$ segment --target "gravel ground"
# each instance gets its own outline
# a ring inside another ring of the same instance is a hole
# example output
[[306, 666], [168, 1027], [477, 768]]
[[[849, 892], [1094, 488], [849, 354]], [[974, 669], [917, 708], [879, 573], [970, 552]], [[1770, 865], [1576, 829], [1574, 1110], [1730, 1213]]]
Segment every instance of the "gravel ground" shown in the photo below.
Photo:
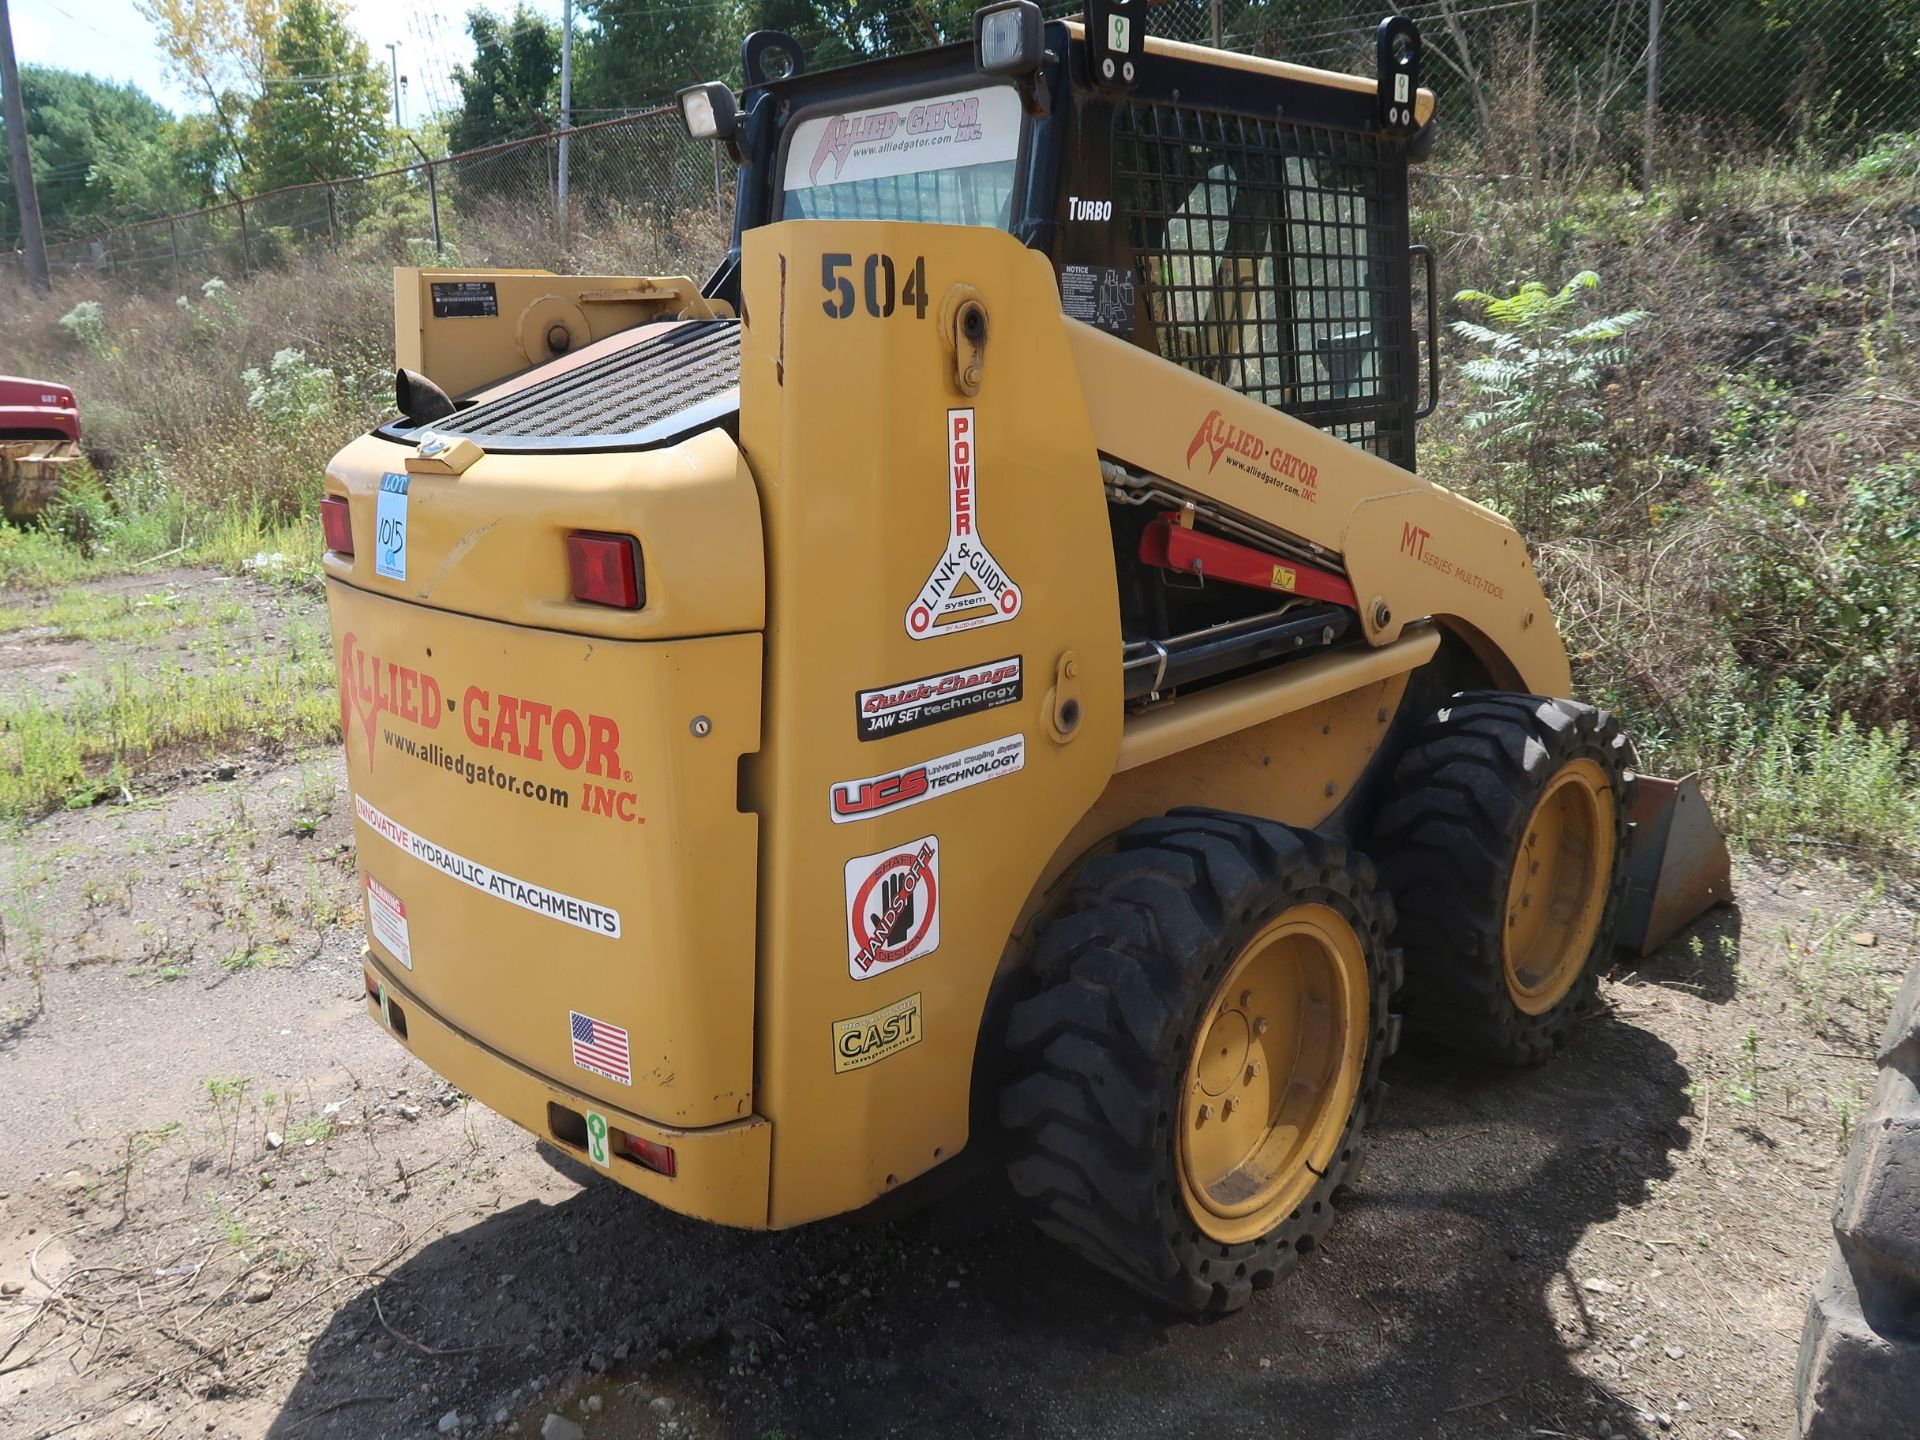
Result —
[[1567, 1054], [1539, 1073], [1496, 1072], [1416, 1049], [1400, 1055], [1357, 1192], [1317, 1255], [1239, 1316], [1197, 1325], [1159, 1313], [1042, 1239], [984, 1182], [910, 1217], [757, 1236], [687, 1222], [602, 1182], [440, 1083], [362, 1013], [357, 913], [338, 758], [332, 753], [195, 768], [134, 804], [55, 814], [9, 840], [0, 857], [0, 1084], [11, 1134], [0, 1158], [0, 1435], [328, 1437], [569, 1433], [545, 1417], [560, 1413], [590, 1436], [882, 1434], [1693, 1437], [1770, 1439], [1787, 1431], [1802, 1306], [1826, 1256], [1826, 1219], [1848, 1129], [1869, 1091], [1873, 1040], [1916, 940], [1911, 894], [1862, 874], [1781, 859], [1737, 865], [1738, 899], [1642, 965], [1616, 973]]

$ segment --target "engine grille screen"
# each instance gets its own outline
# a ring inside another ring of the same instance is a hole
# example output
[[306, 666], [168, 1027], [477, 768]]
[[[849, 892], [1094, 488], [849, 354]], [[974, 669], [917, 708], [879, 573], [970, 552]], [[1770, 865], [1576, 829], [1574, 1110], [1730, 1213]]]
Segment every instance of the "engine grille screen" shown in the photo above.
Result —
[[465, 409], [430, 427], [435, 434], [470, 437], [490, 450], [600, 448], [657, 444], [710, 421], [736, 405], [740, 352], [739, 324], [734, 320], [688, 321], [630, 347], [547, 378], [509, 395]]
[[1115, 111], [1114, 166], [1116, 191], [1161, 355], [1407, 468], [1412, 468], [1415, 357], [1410, 312], [1405, 161], [1397, 143], [1373, 135], [1178, 104], [1133, 100]]

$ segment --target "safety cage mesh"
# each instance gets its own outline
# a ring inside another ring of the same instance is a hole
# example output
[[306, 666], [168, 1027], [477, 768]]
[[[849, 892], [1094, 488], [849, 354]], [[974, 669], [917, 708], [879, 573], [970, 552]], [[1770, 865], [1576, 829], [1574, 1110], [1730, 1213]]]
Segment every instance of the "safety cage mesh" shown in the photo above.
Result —
[[1374, 135], [1186, 105], [1141, 100], [1124, 103], [1115, 111], [1114, 180], [1161, 355], [1409, 469], [1413, 464], [1414, 357], [1409, 312], [1405, 161], [1397, 145]]

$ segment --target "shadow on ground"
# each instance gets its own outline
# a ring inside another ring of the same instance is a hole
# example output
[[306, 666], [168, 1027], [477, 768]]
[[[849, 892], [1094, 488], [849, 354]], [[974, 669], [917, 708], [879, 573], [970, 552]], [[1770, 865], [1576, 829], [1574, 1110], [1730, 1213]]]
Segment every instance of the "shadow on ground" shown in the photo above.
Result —
[[[1240, 1316], [1194, 1325], [1154, 1312], [975, 1193], [961, 1204], [882, 1226], [827, 1225], [775, 1236], [730, 1232], [680, 1219], [598, 1181], [559, 1204], [523, 1203], [425, 1246], [380, 1289], [386, 1320], [412, 1342], [456, 1355], [391, 1346], [364, 1294], [337, 1312], [310, 1348], [307, 1367], [270, 1433], [279, 1438], [429, 1433], [448, 1409], [488, 1422], [504, 1406], [533, 1435], [549, 1405], [588, 1421], [588, 1434], [654, 1434], [661, 1420], [648, 1395], [672, 1395], [674, 1432], [749, 1436], [916, 1431], [944, 1435], [1269, 1433], [1297, 1437], [1643, 1433], [1630, 1409], [1575, 1369], [1590, 1300], [1568, 1259], [1587, 1228], [1644, 1199], [1648, 1179], [1669, 1175], [1689, 1078], [1666, 1043], [1631, 1025], [1600, 1017], [1582, 1027], [1567, 1056], [1540, 1073], [1492, 1072], [1418, 1049], [1399, 1057], [1357, 1194], [1318, 1255]], [[577, 1409], [581, 1384], [622, 1402], [590, 1416]]]

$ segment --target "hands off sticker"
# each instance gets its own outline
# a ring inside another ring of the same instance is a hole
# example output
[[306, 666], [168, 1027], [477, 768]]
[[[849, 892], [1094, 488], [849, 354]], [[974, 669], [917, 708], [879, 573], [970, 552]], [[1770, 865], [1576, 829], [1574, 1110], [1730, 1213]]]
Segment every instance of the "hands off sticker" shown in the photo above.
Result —
[[856, 980], [870, 979], [935, 951], [939, 942], [938, 838], [927, 836], [878, 853], [849, 859], [844, 869], [850, 976]]

